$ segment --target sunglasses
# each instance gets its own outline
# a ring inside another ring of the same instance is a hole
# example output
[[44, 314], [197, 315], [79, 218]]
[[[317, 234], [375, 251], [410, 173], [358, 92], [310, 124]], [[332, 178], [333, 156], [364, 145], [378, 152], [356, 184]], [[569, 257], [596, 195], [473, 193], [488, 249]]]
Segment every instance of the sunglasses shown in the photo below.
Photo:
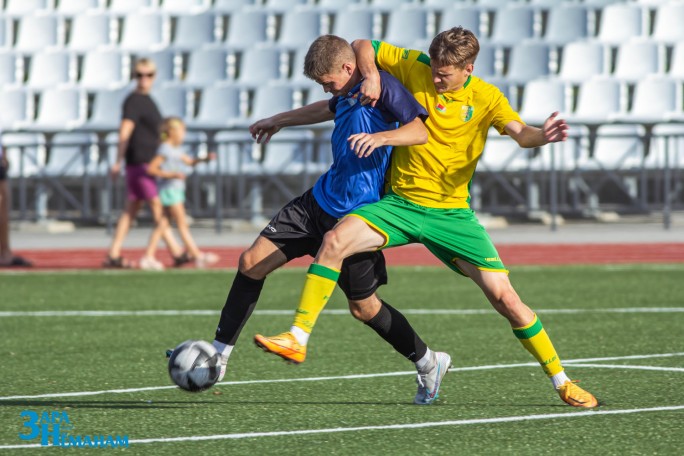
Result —
[[155, 76], [155, 72], [146, 73], [136, 72], [135, 74], [135, 78], [140, 79], [144, 77], [148, 78], [152, 78]]

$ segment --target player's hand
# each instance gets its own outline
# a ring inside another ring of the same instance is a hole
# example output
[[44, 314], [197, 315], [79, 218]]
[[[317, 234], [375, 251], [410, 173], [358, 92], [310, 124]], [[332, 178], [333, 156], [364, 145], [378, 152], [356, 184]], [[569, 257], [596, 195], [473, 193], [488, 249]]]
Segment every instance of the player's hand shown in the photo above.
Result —
[[366, 77], [363, 81], [360, 88], [360, 101], [362, 105], [369, 105], [373, 107], [377, 104], [376, 103], [380, 96], [381, 90], [381, 81], [379, 73], [376, 71], [374, 75]]
[[115, 179], [120, 175], [121, 170], [121, 166], [119, 162], [116, 162], [111, 166], [110, 171], [111, 177]]
[[360, 133], [349, 136], [348, 141], [350, 147], [357, 157], [362, 158], [367, 157], [376, 149], [384, 145], [384, 143], [381, 138], [373, 134], [363, 133]]
[[559, 112], [553, 112], [546, 120], [542, 128], [542, 133], [546, 142], [549, 143], [566, 141], [568, 135], [568, 130], [569, 128], [567, 122], [563, 119], [557, 119]]
[[249, 130], [252, 137], [259, 144], [267, 144], [270, 140], [272, 136], [280, 130], [280, 127], [278, 126], [269, 118], [260, 120], [249, 126]]

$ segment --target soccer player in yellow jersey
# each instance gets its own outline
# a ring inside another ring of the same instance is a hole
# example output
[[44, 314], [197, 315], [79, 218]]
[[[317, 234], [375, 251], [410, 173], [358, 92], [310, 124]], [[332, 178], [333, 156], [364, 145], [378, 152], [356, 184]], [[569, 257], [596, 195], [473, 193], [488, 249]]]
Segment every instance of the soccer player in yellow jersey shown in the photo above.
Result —
[[[553, 112], [541, 128], [525, 125], [499, 89], [472, 75], [480, 44], [473, 33], [459, 26], [438, 34], [431, 43], [428, 56], [419, 51], [399, 48], [384, 42], [361, 40], [353, 42], [359, 69], [365, 78], [361, 102], [375, 103], [380, 86], [377, 67], [391, 74], [404, 84], [430, 114], [426, 124], [430, 138], [426, 144], [395, 148], [390, 169], [390, 191], [378, 202], [359, 208], [342, 219], [325, 237], [314, 263], [309, 270], [293, 326], [310, 333], [320, 312], [334, 289], [342, 260], [353, 254], [420, 242], [455, 272], [470, 278], [480, 287], [497, 312], [508, 320], [516, 337], [541, 365], [563, 401], [573, 406], [590, 408], [599, 405], [595, 397], [572, 382], [564, 371], [559, 358], [539, 318], [520, 298], [509, 281], [508, 273], [488, 235], [469, 206], [469, 186], [490, 127], [508, 135], [522, 147], [538, 147], [567, 139], [567, 124]], [[429, 380], [428, 396], [436, 394], [447, 366], [443, 366], [437, 378]], [[355, 311], [371, 316], [378, 310], [368, 306]], [[274, 336], [282, 345], [283, 335]]]

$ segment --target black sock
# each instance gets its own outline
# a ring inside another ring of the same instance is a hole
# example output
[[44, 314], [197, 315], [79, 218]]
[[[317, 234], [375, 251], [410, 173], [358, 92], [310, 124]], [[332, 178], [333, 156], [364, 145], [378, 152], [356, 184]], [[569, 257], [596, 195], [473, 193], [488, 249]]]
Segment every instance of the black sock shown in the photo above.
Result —
[[382, 306], [379, 312], [371, 319], [365, 323], [374, 330], [398, 352], [411, 361], [415, 362], [421, 359], [427, 351], [427, 346], [414, 330], [404, 315], [382, 300]]
[[230, 290], [225, 304], [222, 310], [220, 320], [216, 332], [215, 339], [223, 343], [230, 345], [235, 345], [237, 339], [242, 329], [252, 313], [260, 295], [265, 279], [257, 280], [250, 278], [238, 271]]

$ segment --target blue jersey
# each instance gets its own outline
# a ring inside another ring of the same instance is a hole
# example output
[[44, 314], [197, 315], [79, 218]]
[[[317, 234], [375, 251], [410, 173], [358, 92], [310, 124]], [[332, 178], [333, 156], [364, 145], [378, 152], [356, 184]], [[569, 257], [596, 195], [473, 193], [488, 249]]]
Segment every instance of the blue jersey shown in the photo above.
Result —
[[335, 113], [335, 125], [332, 135], [332, 144], [333, 162], [330, 169], [318, 179], [313, 188], [314, 197], [323, 210], [336, 218], [340, 218], [357, 208], [378, 201], [382, 195], [385, 177], [390, 158], [392, 146], [385, 146], [375, 149], [370, 156], [362, 158], [357, 157], [349, 146], [348, 137], [358, 133], [375, 133], [398, 128], [398, 124], [406, 124], [418, 117], [426, 120], [427, 112], [397, 79], [385, 72], [381, 71], [381, 93], [375, 107], [360, 105], [359, 98], [360, 82], [345, 96], [332, 97], [329, 104], [330, 110]]

